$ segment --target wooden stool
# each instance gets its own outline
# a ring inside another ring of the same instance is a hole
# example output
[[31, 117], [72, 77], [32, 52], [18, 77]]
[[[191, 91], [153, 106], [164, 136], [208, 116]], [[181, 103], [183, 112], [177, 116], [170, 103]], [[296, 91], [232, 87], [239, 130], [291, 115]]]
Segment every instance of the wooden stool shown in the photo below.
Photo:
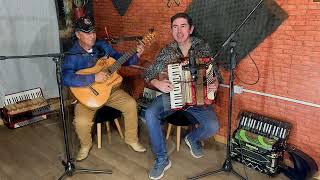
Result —
[[119, 123], [118, 118], [121, 117], [122, 112], [118, 110], [108, 106], [103, 106], [103, 107], [96, 111], [95, 121], [97, 124], [97, 140], [99, 150], [101, 147], [101, 124], [105, 122], [106, 124], [107, 136], [107, 140], [109, 143], [110, 145], [111, 141], [110, 122], [110, 121], [114, 121], [116, 125], [118, 131], [121, 138], [123, 139], [124, 137], [122, 133], [122, 130]]
[[165, 121], [168, 123], [168, 127], [166, 137], [167, 141], [169, 139], [170, 133], [173, 125], [177, 126], [177, 133], [176, 137], [177, 151], [181, 150], [180, 149], [181, 133], [181, 127], [184, 126], [196, 125], [197, 127], [197, 121], [191, 114], [187, 112], [182, 110], [179, 110], [177, 111], [163, 119]]

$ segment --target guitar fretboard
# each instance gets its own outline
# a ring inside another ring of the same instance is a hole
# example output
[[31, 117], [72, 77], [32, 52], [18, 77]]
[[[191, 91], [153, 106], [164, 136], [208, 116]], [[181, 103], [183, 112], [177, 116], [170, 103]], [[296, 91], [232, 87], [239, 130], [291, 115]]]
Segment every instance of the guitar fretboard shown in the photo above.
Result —
[[102, 70], [108, 73], [112, 74], [119, 69], [120, 69], [121, 65], [125, 63], [128, 59], [136, 53], [137, 49], [135, 48], [134, 48], [130, 50], [122, 56], [109, 68], [108, 68]]

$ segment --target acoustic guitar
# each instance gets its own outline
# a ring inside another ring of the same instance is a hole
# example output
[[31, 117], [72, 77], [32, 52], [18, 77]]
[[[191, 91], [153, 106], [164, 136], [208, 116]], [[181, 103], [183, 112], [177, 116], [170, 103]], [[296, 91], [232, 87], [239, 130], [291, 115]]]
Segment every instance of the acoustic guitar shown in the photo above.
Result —
[[[122, 77], [116, 72], [121, 68], [121, 65], [127, 61], [130, 57], [136, 53], [137, 49], [133, 48], [126, 53], [117, 60], [111, 57], [103, 57], [98, 60], [95, 66], [77, 71], [76, 74], [95, 74], [102, 71], [107, 73], [107, 80], [103, 82], [95, 82], [89, 86], [83, 87], [70, 87], [71, 92], [78, 101], [84, 105], [90, 108], [98, 108], [102, 106], [106, 103], [110, 96], [113, 87], [119, 86], [122, 81]], [[156, 36], [156, 32], [151, 32], [144, 36], [140, 42], [143, 46], [150, 45]]]

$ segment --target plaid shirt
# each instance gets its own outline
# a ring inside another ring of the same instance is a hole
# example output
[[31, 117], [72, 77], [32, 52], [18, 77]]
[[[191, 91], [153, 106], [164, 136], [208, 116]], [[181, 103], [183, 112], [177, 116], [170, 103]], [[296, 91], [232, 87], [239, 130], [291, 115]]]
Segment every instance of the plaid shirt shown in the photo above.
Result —
[[[170, 43], [165, 47], [161, 50], [155, 61], [155, 63], [150, 66], [145, 72], [144, 77], [146, 82], [148, 82], [156, 78], [157, 78], [158, 74], [165, 70], [168, 64], [180, 62], [180, 60], [184, 57], [177, 43], [175, 41]], [[212, 57], [212, 54], [210, 49], [209, 44], [198, 38], [194, 37], [192, 37], [191, 42], [191, 46], [189, 50], [188, 55], [189, 57], [190, 49], [193, 49], [194, 51], [195, 58]], [[219, 72], [215, 61], [212, 62], [214, 72], [220, 83], [223, 81], [222, 77]]]

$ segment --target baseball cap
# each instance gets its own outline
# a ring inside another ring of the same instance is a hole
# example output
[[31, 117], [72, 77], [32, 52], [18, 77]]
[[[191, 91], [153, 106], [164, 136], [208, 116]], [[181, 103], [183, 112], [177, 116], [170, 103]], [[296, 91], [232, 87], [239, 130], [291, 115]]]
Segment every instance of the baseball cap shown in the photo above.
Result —
[[94, 24], [90, 17], [86, 16], [84, 17], [82, 17], [78, 19], [75, 23], [75, 29], [76, 33], [77, 31], [81, 31], [87, 33], [88, 33], [95, 30]]

